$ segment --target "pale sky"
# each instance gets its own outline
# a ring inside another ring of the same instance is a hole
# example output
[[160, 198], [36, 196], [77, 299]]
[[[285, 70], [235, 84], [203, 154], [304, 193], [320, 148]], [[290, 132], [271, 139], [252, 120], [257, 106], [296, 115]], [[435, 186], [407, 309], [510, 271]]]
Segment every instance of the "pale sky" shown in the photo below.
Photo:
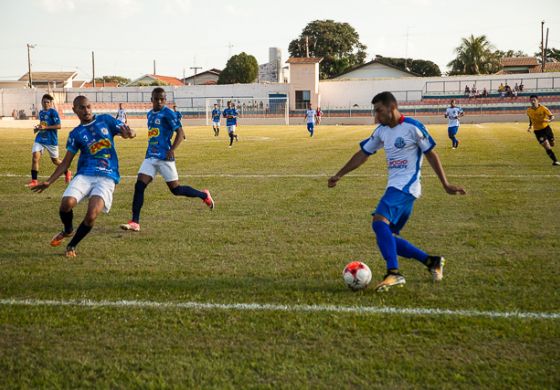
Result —
[[531, 55], [538, 50], [540, 42], [540, 22], [544, 19], [549, 30], [549, 47], [560, 48], [560, 0], [541, 0], [533, 2], [514, 0], [470, 0], [465, 2], [438, 0], [366, 0], [362, 1], [310, 0], [306, 1], [288, 0], [272, 2], [262, 0], [210, 1], [176, 0], [0, 0], [0, 80], [14, 80], [27, 72], [27, 42], [37, 46], [31, 51], [33, 71], [79, 71], [78, 79], [92, 79], [91, 51], [95, 51], [96, 75], [120, 75], [133, 79], [152, 72], [155, 59], [158, 74], [179, 77], [193, 75], [192, 66], [223, 69], [230, 55], [244, 51], [255, 56], [260, 64], [268, 62], [268, 47], [281, 47], [284, 62], [288, 57], [288, 42], [298, 37], [305, 26], [313, 20], [331, 19], [351, 24], [360, 36], [360, 41], [367, 46], [368, 61], [377, 55], [433, 60], [445, 72], [447, 63], [454, 58], [454, 48], [458, 46], [462, 37], [485, 34], [498, 50], [521, 50]]

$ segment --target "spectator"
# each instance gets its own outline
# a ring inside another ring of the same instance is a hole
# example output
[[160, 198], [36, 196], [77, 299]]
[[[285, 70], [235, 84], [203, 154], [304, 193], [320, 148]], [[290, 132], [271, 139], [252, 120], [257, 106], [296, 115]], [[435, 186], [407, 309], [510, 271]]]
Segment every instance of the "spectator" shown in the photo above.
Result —
[[513, 96], [511, 87], [507, 84], [507, 81], [504, 87], [505, 93], [505, 94], [507, 97], [511, 97]]
[[514, 90], [514, 91], [518, 92], [519, 91], [519, 87], [517, 83], [515, 83]]
[[12, 116], [14, 120], [18, 119], [18, 114], [16, 109], [15, 108], [12, 112]]
[[522, 92], [524, 88], [523, 81], [520, 81], [519, 90], [521, 92]]
[[482, 97], [486, 98], [487, 96], [488, 98], [488, 92], [486, 88], [487, 87], [484, 87], [482, 93]]
[[500, 97], [504, 97], [505, 95], [505, 89], [503, 84], [502, 82], [498, 88], [498, 91], [500, 95]]
[[469, 89], [468, 85], [465, 85], [464, 95], [468, 97], [470, 96], [470, 87]]

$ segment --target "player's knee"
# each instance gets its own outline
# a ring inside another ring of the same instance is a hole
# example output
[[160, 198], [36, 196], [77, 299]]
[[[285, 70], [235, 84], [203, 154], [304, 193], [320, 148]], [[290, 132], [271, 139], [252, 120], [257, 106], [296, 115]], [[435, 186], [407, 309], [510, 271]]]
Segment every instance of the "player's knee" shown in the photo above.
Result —
[[135, 191], [138, 192], [144, 192], [144, 191], [147, 186], [145, 183], [139, 180], [138, 180], [135, 185]]

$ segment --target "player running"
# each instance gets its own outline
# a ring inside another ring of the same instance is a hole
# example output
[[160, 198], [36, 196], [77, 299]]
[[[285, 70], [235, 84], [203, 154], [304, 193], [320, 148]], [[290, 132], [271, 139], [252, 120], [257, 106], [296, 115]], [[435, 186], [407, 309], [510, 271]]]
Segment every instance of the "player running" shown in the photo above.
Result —
[[214, 107], [211, 113], [212, 119], [212, 125], [214, 133], [215, 136], [219, 136], [220, 128], [221, 112], [219, 108], [218, 104], [214, 104]]
[[[33, 128], [36, 135], [32, 150], [32, 157], [31, 180], [28, 184], [28, 188], [38, 185], [38, 174], [40, 158], [44, 150], [48, 152], [52, 162], [56, 166], [60, 165], [58, 142], [58, 131], [61, 127], [61, 122], [58, 113], [53, 107], [54, 98], [48, 94], [44, 94], [41, 101], [42, 109], [39, 113], [39, 119], [40, 123]], [[65, 182], [69, 183], [72, 177], [70, 169], [65, 171]]]
[[[69, 167], [76, 154], [80, 152], [78, 163], [77, 173], [64, 192], [61, 202], [59, 214], [63, 225], [63, 230], [51, 239], [51, 246], [58, 247], [67, 237], [73, 237], [66, 248], [66, 257], [76, 257], [76, 248], [80, 241], [91, 231], [96, 219], [102, 210], [107, 214], [111, 208], [115, 185], [120, 181], [118, 158], [114, 145], [114, 136], [119, 135], [125, 138], [135, 138], [135, 132], [126, 125], [109, 115], [93, 115], [91, 104], [85, 96], [77, 96], [73, 102], [73, 110], [80, 120], [80, 125], [70, 132], [67, 142], [67, 152], [64, 158], [53, 174], [44, 182], [32, 187], [33, 192], [44, 192]], [[84, 197], [89, 197], [88, 209], [85, 218], [74, 233], [73, 226], [73, 209]]]
[[334, 187], [343, 176], [364, 164], [371, 155], [384, 147], [388, 168], [388, 182], [386, 191], [373, 214], [372, 227], [377, 239], [377, 243], [382, 255], [386, 262], [387, 272], [383, 280], [376, 287], [377, 292], [387, 291], [390, 287], [405, 284], [405, 278], [399, 271], [397, 256], [416, 259], [427, 267], [432, 274], [434, 281], [441, 281], [443, 277], [444, 257], [429, 255], [399, 236], [401, 230], [411, 215], [414, 202], [421, 194], [420, 173], [424, 154], [448, 194], [466, 194], [463, 188], [449, 184], [437, 153], [434, 151], [435, 143], [422, 123], [411, 118], [406, 118], [399, 112], [396, 99], [390, 92], [383, 92], [374, 96], [373, 101], [376, 122], [380, 124], [370, 137], [360, 143], [360, 150], [341, 168], [339, 172], [328, 180], [328, 187]]
[[127, 119], [128, 117], [126, 111], [123, 107], [123, 103], [119, 103], [119, 107], [115, 118], [119, 121], [125, 124], [129, 123], [127, 121]]
[[236, 133], [237, 121], [238, 116], [238, 112], [235, 107], [235, 102], [228, 102], [228, 107], [224, 110], [222, 115], [226, 118], [226, 125], [228, 132], [230, 140], [229, 148], [231, 148], [233, 143], [234, 137], [236, 141], [238, 141], [238, 137]]
[[555, 143], [554, 134], [549, 124], [554, 118], [554, 117], [548, 108], [540, 104], [536, 95], [531, 95], [530, 98], [531, 106], [527, 110], [527, 114], [529, 118], [529, 122], [528, 133], [533, 129], [536, 137], [539, 143], [545, 150], [548, 155], [552, 160], [552, 165], [557, 167], [560, 163], [557, 159], [552, 149]]
[[306, 119], [307, 127], [308, 132], [310, 133], [310, 137], [313, 137], [314, 133], [314, 126], [317, 119], [318, 121], [317, 113], [312, 107], [312, 103], [308, 103], [308, 107], [305, 114], [304, 118]]
[[[214, 209], [214, 202], [208, 190], [199, 191], [189, 186], [180, 186], [175, 161], [175, 152], [184, 139], [184, 131], [174, 112], [166, 106], [166, 94], [162, 87], [157, 87], [152, 92], [151, 100], [153, 107], [147, 114], [148, 122], [148, 145], [145, 158], [139, 170], [133, 196], [132, 211], [132, 218], [128, 223], [120, 225], [121, 229], [140, 232], [140, 214], [144, 199], [144, 191], [158, 173], [162, 176], [171, 192], [176, 196], [199, 197], [210, 209]], [[171, 142], [174, 132], [175, 136], [173, 143]]]
[[463, 109], [455, 105], [455, 99], [450, 100], [450, 107], [447, 108], [444, 117], [448, 119], [448, 136], [452, 142], [452, 149], [456, 149], [459, 145], [459, 141], [456, 137], [459, 127], [459, 118], [464, 115]]

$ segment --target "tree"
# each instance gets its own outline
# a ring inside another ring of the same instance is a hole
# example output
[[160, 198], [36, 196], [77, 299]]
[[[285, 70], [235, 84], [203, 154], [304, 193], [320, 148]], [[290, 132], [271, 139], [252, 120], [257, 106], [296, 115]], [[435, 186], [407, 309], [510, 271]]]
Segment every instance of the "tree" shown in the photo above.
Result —
[[378, 55], [376, 57], [376, 61], [382, 63], [396, 67], [404, 71], [408, 71], [419, 75], [424, 77], [437, 76], [441, 76], [441, 71], [438, 65], [431, 61], [418, 59], [385, 57]]
[[[547, 48], [545, 51], [545, 56], [548, 63], [552, 60], [560, 61], [560, 49], [552, 48]], [[539, 62], [542, 62], [542, 53], [539, 51], [534, 54], [534, 56], [538, 58]]]
[[240, 54], [232, 56], [228, 61], [226, 66], [220, 74], [218, 80], [218, 84], [250, 83], [254, 82], [258, 75], [258, 64], [255, 57], [244, 52], [240, 53]]
[[446, 65], [452, 69], [449, 72], [450, 75], [468, 74], [489, 74], [497, 72], [500, 68], [500, 59], [495, 54], [494, 48], [485, 35], [475, 37], [472, 33], [469, 38], [461, 38], [461, 45], [455, 48], [456, 58]]
[[119, 86], [128, 84], [131, 80], [128, 78], [120, 76], [113, 75], [111, 76], [103, 76], [99, 78], [95, 78], [96, 83], [111, 82], [117, 83]]
[[307, 36], [310, 57], [321, 57], [324, 59], [320, 64], [320, 79], [330, 78], [342, 73], [352, 67], [363, 64], [366, 57], [366, 51], [367, 47], [359, 41], [359, 35], [352, 26], [347, 23], [339, 23], [332, 20], [316, 20], [308, 24], [303, 30], [299, 37], [291, 41], [288, 50], [291, 57], [306, 57], [306, 38]]

